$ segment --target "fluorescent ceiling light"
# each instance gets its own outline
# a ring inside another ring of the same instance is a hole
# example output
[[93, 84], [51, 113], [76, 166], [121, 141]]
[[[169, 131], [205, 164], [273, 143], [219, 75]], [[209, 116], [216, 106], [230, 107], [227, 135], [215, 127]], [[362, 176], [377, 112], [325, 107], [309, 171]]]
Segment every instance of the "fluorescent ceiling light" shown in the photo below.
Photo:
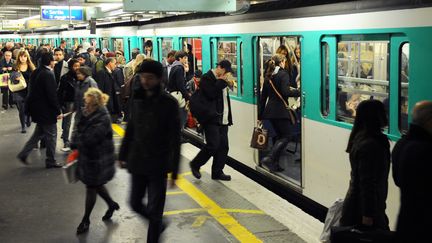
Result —
[[35, 19], [40, 19], [40, 15], [35, 15], [33, 16], [32, 16], [24, 18], [18, 19], [18, 21], [25, 21]]

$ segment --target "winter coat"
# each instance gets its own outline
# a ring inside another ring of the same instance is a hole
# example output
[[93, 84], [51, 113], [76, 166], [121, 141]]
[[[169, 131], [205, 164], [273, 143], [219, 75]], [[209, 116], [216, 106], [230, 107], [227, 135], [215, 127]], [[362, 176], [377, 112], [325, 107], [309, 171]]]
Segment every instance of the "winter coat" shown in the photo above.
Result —
[[58, 90], [57, 91], [59, 102], [61, 107], [66, 106], [64, 105], [68, 102], [74, 102], [75, 98], [75, 94], [76, 84], [77, 83], [75, 75], [73, 72], [69, 72], [67, 73], [61, 77]]
[[115, 173], [115, 162], [114, 151], [113, 134], [111, 126], [111, 119], [105, 107], [100, 107], [100, 108], [88, 116], [81, 115], [80, 121], [77, 126], [77, 132], [72, 140], [73, 146], [77, 148], [79, 153], [78, 158], [78, 163], [77, 176], [83, 183], [89, 186], [97, 186], [105, 184], [112, 179]]
[[116, 90], [116, 86], [117, 86], [116, 82], [112, 73], [109, 73], [106, 67], [103, 67], [105, 68], [98, 72], [95, 78], [97, 82], [99, 89], [104, 93], [110, 96], [110, 98], [106, 106], [107, 106], [108, 110], [111, 114], [115, 114], [119, 112], [118, 101], [117, 102]]
[[185, 70], [183, 64], [179, 61], [175, 61], [172, 65], [170, 71], [168, 79], [167, 89], [169, 92], [178, 91], [180, 92], [185, 100], [189, 100], [189, 94], [186, 88], [186, 84], [185, 79], [186, 81]]
[[26, 102], [26, 110], [30, 115], [33, 121], [38, 124], [43, 124], [48, 125], [57, 123], [57, 116], [61, 114], [60, 107], [58, 100], [56, 89], [57, 89], [57, 85], [53, 71], [49, 70], [46, 66], [41, 66], [32, 73], [30, 77], [30, 84], [28, 88], [28, 96]]
[[430, 238], [429, 231], [432, 227], [431, 219], [432, 215], [430, 208], [431, 201], [429, 195], [431, 191], [430, 182], [430, 174], [432, 170], [432, 158], [431, 154], [432, 148], [432, 136], [423, 128], [411, 123], [408, 133], [399, 140], [395, 146], [392, 153], [393, 172], [393, 176], [395, 183], [401, 189], [401, 203], [397, 223], [396, 239], [400, 242], [410, 242], [414, 243], [425, 242], [425, 239]]
[[142, 175], [164, 175], [168, 172], [172, 172], [175, 179], [177, 175], [179, 166], [180, 150], [180, 133], [181, 129], [179, 111], [177, 101], [170, 95], [160, 90], [151, 97], [146, 97], [142, 88], [138, 88], [134, 85], [134, 93], [130, 100], [131, 104], [131, 115], [122, 144], [119, 155], [119, 160], [127, 162], [127, 167], [130, 173]]
[[81, 113], [82, 108], [84, 105], [84, 100], [83, 102], [84, 94], [90, 87], [98, 88], [98, 86], [95, 80], [90, 76], [89, 76], [83, 81], [77, 81], [75, 90], [74, 107], [77, 116], [78, 114], [78, 117]]
[[389, 230], [389, 222], [385, 212], [386, 208], [386, 201], [388, 190], [388, 177], [390, 165], [390, 157], [389, 142], [386, 136], [381, 133], [373, 135], [359, 132], [355, 138], [349, 156], [351, 167], [351, 177], [348, 191], [345, 198], [342, 212], [342, 216], [340, 221], [342, 226], [362, 225], [362, 215], [373, 218], [373, 227], [385, 230]]
[[[258, 120], [267, 119], [290, 119], [290, 115], [283, 102], [276, 93], [272, 87], [268, 79], [264, 80], [263, 88], [261, 94], [259, 106]], [[289, 97], [300, 97], [300, 91], [296, 89], [293, 89], [294, 87], [290, 85], [290, 77], [287, 71], [281, 68], [276, 74], [272, 76], [271, 80], [276, 89], [287, 103]]]

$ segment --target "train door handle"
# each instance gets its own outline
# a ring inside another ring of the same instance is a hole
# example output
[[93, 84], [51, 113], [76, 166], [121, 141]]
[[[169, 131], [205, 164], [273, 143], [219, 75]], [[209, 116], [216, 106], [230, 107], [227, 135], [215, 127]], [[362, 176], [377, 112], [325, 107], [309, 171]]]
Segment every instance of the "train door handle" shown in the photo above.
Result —
[[302, 92], [302, 103], [301, 101], [303, 108], [304, 109], [305, 109], [306, 103], [306, 93], [304, 92]]

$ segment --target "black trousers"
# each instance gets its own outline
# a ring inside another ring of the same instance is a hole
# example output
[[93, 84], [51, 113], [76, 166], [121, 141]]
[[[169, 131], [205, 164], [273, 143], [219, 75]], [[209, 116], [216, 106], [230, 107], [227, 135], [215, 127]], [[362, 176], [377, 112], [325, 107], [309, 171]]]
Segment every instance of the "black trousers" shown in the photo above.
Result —
[[46, 146], [46, 163], [47, 165], [56, 163], [55, 156], [56, 145], [57, 133], [57, 127], [55, 123], [53, 124], [36, 124], [36, 127], [32, 135], [23, 148], [19, 154], [20, 157], [27, 158], [30, 153], [40, 140], [44, 139]]
[[[159, 242], [159, 239], [162, 228], [162, 218], [166, 195], [167, 181], [166, 175], [162, 174], [158, 175], [142, 175], [132, 174], [132, 187], [130, 200], [130, 204], [133, 210], [138, 213], [149, 221], [149, 225], [147, 237], [147, 243], [155, 243]], [[147, 204], [143, 204], [143, 199], [146, 193], [147, 191], [148, 199]]]
[[13, 100], [12, 93], [11, 94], [8, 87], [2, 87], [1, 90], [2, 95], [3, 93], [2, 100], [2, 106], [6, 108], [7, 110], [8, 105], [12, 105], [14, 104]]
[[199, 168], [207, 162], [209, 158], [213, 156], [212, 173], [213, 175], [217, 175], [221, 174], [226, 163], [227, 155], [229, 150], [228, 137], [228, 126], [224, 125], [204, 124], [203, 127], [206, 140], [206, 144], [200, 151], [195, 158], [191, 161], [191, 165], [196, 168]]

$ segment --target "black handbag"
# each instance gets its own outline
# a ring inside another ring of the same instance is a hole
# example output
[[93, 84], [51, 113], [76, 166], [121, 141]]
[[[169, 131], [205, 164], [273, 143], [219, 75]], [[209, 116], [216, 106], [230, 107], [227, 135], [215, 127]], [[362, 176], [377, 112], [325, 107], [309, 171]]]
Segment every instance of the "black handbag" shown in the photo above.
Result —
[[256, 149], [263, 150], [267, 149], [268, 141], [268, 131], [265, 129], [261, 127], [255, 127], [253, 130], [253, 132], [250, 144], [251, 147]]
[[332, 243], [374, 243], [391, 243], [395, 241], [395, 232], [377, 229], [365, 229], [354, 226], [337, 226], [331, 228], [331, 232], [330, 241]]

